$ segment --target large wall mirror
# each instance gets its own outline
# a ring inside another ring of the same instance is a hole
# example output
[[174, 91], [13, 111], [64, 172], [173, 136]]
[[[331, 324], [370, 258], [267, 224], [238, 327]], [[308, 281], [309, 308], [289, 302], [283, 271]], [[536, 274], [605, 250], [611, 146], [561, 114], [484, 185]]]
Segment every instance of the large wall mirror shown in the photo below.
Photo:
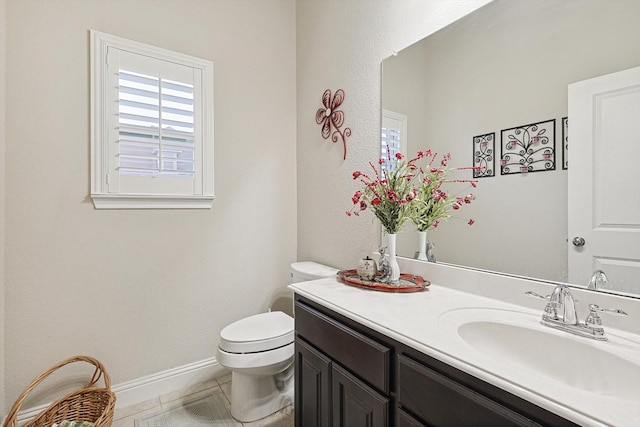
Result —
[[[640, 0], [530, 0], [526, 1], [494, 0], [478, 10], [383, 61], [382, 106], [383, 121], [392, 120], [406, 127], [402, 149], [409, 155], [425, 149], [452, 154], [451, 166], [473, 166], [474, 137], [493, 134], [495, 165], [494, 176], [479, 178], [475, 202], [454, 213], [452, 218], [428, 233], [437, 261], [474, 268], [556, 282], [569, 282], [568, 253], [571, 243], [568, 238], [567, 182], [571, 164], [571, 148], [565, 151], [563, 137], [571, 138], [567, 96], [568, 84], [640, 66]], [[555, 138], [555, 166], [549, 170], [501, 175], [501, 136], [504, 130], [546, 121]], [[398, 255], [414, 258], [418, 245], [417, 234], [408, 226], [398, 237]], [[472, 226], [466, 225], [469, 218], [476, 220]], [[461, 178], [472, 178], [468, 170]]]

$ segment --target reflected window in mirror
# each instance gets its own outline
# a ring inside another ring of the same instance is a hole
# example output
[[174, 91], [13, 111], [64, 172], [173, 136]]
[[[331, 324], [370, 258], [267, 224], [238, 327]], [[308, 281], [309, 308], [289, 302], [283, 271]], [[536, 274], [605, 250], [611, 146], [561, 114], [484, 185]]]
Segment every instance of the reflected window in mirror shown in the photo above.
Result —
[[381, 159], [383, 159], [381, 166], [381, 170], [393, 171], [397, 166], [395, 162], [387, 161], [393, 159], [397, 153], [407, 154], [407, 115], [389, 110], [383, 110], [382, 115], [381, 140]]

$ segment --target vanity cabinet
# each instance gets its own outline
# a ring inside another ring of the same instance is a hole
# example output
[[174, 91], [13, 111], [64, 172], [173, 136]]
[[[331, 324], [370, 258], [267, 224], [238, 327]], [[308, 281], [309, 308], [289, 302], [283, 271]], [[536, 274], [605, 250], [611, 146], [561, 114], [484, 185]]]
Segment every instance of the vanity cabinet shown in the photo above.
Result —
[[520, 426], [577, 427], [577, 425], [522, 399], [352, 320], [297, 294], [295, 298], [295, 323], [296, 327], [295, 350], [295, 418], [297, 427], [373, 427], [382, 426], [417, 427], [485, 427]]
[[389, 393], [390, 361], [391, 349], [317, 310], [307, 304], [296, 303], [296, 338], [295, 342], [296, 364], [295, 374], [296, 409], [295, 414], [297, 426], [359, 426], [386, 427], [391, 425], [389, 412], [390, 402]]

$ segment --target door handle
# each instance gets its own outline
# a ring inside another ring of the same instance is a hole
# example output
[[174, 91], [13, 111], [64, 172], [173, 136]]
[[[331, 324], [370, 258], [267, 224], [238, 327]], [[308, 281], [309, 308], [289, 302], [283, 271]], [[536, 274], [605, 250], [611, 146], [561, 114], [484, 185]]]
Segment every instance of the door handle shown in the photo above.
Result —
[[579, 237], [574, 237], [572, 241], [573, 245], [577, 247], [581, 247], [585, 245], [586, 242], [584, 238], [577, 236]]

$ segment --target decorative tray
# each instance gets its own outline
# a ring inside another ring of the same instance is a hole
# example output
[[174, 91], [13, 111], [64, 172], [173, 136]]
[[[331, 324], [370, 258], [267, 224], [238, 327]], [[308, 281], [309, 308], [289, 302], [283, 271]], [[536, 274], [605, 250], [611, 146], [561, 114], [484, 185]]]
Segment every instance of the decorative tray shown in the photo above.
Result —
[[423, 291], [426, 287], [430, 285], [430, 281], [425, 281], [422, 277], [409, 274], [401, 274], [397, 284], [382, 283], [371, 280], [366, 280], [362, 278], [357, 274], [357, 270], [353, 269], [351, 270], [342, 270], [337, 273], [338, 279], [346, 284], [357, 287], [379, 291], [390, 292], [402, 292], [406, 293]]

